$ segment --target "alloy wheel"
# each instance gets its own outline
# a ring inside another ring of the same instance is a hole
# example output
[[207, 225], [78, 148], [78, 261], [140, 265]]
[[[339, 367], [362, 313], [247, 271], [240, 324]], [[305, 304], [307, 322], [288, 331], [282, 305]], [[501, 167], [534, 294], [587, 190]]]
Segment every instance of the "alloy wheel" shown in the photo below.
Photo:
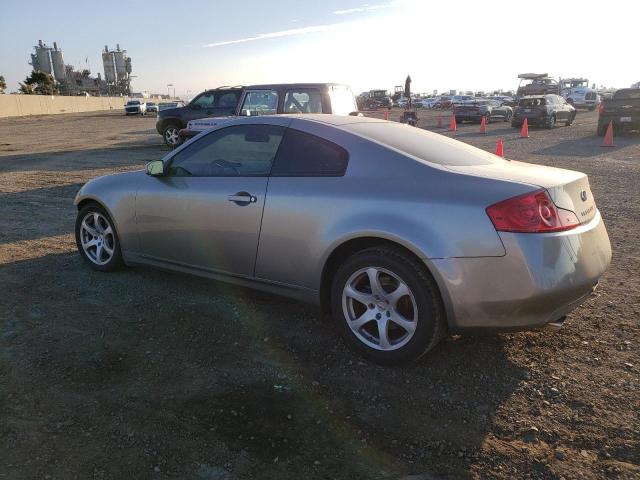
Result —
[[375, 267], [366, 267], [358, 270], [349, 277], [343, 289], [342, 298], [342, 307], [345, 320], [357, 339], [366, 345], [377, 350], [388, 351], [399, 349], [408, 343], [414, 335], [417, 327], [418, 311], [415, 298], [408, 285], [396, 274], [386, 269]]
[[88, 259], [93, 263], [97, 265], [106, 265], [113, 257], [115, 249], [115, 237], [113, 229], [107, 218], [99, 212], [94, 211], [88, 213], [83, 219], [80, 228], [80, 239], [81, 245]]
[[165, 130], [164, 137], [166, 142], [171, 145], [177, 145], [179, 142], [179, 132], [177, 128], [175, 127], [169, 127]]

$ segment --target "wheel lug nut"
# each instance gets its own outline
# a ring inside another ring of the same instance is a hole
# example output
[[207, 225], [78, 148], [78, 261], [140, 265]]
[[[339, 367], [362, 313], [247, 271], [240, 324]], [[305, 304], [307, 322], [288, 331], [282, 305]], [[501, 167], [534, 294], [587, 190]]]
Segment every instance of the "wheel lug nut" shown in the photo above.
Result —
[[381, 319], [381, 314], [379, 313], [377, 314], [376, 315], [376, 319]]

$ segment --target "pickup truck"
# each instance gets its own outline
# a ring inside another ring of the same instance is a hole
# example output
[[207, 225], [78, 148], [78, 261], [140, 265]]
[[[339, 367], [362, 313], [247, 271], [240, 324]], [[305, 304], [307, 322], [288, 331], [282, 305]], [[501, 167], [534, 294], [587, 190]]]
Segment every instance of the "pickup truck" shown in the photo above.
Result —
[[609, 122], [612, 122], [615, 130], [632, 129], [640, 129], [640, 88], [618, 89], [610, 99], [605, 99], [600, 103], [599, 110], [599, 116], [597, 130], [597, 134], [601, 136], [605, 135]]
[[[347, 115], [354, 114], [358, 110], [355, 98], [350, 88], [344, 85], [329, 83], [298, 83], [294, 84], [282, 84], [256, 85], [245, 88], [233, 116], [251, 116], [298, 113], [319, 113], [339, 115]], [[187, 127], [179, 131], [180, 143], [229, 119], [229, 116], [214, 116], [214, 117], [195, 119], [187, 123]]]

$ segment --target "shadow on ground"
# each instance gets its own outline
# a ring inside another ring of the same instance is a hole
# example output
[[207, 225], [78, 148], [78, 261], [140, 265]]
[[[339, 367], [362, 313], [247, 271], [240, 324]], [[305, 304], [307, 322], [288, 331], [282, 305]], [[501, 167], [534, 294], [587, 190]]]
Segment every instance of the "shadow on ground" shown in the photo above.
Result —
[[9, 464], [23, 465], [16, 478], [88, 476], [109, 477], [198, 478], [202, 469], [222, 472], [222, 478], [396, 478], [407, 474], [428, 472], [438, 477], [466, 478], [488, 432], [493, 428], [493, 416], [527, 373], [507, 361], [500, 336], [450, 339], [417, 364], [399, 369], [375, 366], [348, 351], [337, 337], [336, 328], [313, 307], [204, 280], [142, 268], [107, 274], [90, 271], [74, 252], [12, 263], [0, 269], [4, 300], [0, 306], [0, 363], [2, 411], [0, 446]]

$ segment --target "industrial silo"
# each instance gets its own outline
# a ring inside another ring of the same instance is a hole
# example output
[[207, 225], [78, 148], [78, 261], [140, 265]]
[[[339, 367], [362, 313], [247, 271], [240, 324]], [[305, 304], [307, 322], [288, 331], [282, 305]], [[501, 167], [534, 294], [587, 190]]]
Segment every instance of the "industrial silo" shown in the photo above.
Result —
[[117, 50], [113, 52], [116, 70], [117, 78], [119, 81], [124, 79], [127, 77], [125, 57], [126, 57], [126, 50], [120, 50], [119, 43], [116, 49]]
[[38, 71], [44, 72], [50, 74], [52, 73], [51, 62], [49, 55], [50, 48], [45, 45], [40, 39], [38, 44], [35, 48], [36, 52], [38, 67]]
[[104, 70], [105, 80], [108, 84], [112, 84], [116, 82], [116, 73], [113, 55], [112, 52], [109, 52], [108, 48], [105, 44], [105, 49], [102, 53], [102, 57]]
[[63, 59], [63, 55], [62, 50], [58, 49], [56, 42], [54, 42], [54, 46], [50, 53], [51, 53], [51, 59], [53, 70], [54, 77], [57, 82], [61, 83], [65, 81], [65, 67]]

